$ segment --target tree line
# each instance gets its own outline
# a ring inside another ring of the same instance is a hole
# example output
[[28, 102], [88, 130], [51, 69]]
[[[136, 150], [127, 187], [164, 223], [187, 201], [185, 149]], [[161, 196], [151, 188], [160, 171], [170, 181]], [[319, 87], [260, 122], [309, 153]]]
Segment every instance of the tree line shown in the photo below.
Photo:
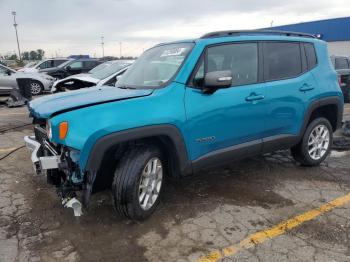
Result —
[[[41, 60], [44, 58], [45, 52], [45, 51], [41, 49], [36, 49], [38, 50], [26, 51], [21, 53], [21, 59], [24, 60]], [[19, 60], [17, 54], [11, 54], [7, 55], [3, 55], [4, 59], [11, 60]]]

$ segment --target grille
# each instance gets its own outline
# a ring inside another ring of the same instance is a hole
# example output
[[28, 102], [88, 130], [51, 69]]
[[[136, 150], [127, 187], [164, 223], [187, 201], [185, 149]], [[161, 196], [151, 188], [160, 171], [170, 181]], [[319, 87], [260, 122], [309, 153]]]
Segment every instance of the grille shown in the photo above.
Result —
[[47, 135], [46, 130], [39, 126], [35, 126], [34, 131], [35, 137], [38, 142], [42, 145], [44, 144], [44, 141], [48, 139]]

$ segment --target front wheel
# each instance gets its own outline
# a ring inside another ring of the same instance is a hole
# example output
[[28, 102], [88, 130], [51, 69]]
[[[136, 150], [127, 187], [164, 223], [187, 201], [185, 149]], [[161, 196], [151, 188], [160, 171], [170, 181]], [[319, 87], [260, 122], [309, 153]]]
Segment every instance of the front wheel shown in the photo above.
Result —
[[164, 180], [164, 174], [163, 157], [161, 151], [156, 147], [152, 145], [140, 145], [128, 150], [120, 160], [119, 164], [115, 171], [112, 189], [114, 206], [117, 212], [133, 220], [144, 220], [153, 213], [160, 200], [160, 196]]
[[323, 118], [317, 118], [311, 122], [308, 126], [300, 143], [294, 147], [291, 151], [294, 158], [300, 163], [305, 166], [316, 166], [323, 162], [330, 152], [332, 144], [333, 139], [333, 135], [332, 128], [330, 123], [327, 119]]
[[43, 91], [43, 87], [42, 83], [38, 82], [40, 81], [33, 80], [32, 82], [31, 80], [30, 87], [31, 93], [33, 96], [38, 95], [40, 95]]

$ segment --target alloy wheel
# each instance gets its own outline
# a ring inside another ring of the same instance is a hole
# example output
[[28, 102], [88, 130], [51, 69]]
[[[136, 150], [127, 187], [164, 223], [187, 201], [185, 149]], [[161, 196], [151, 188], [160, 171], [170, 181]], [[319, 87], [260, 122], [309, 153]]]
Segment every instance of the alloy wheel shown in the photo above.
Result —
[[317, 125], [311, 132], [308, 139], [308, 153], [310, 157], [314, 160], [318, 160], [322, 158], [325, 155], [329, 148], [330, 144], [330, 132], [326, 125], [320, 124], [322, 125]]
[[149, 210], [153, 206], [157, 199], [158, 199], [163, 180], [163, 169], [162, 164], [160, 158], [154, 157], [149, 160], [144, 168], [140, 178], [139, 189], [139, 204], [143, 210]]

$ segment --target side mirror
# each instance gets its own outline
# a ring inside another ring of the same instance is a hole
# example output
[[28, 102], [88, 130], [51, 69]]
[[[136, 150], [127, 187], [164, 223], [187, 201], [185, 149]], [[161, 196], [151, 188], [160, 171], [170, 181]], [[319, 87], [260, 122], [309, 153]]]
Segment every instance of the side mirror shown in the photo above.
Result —
[[69, 71], [71, 71], [72, 67], [71, 69], [71, 66], [67, 66], [66, 69]]
[[215, 71], [206, 73], [204, 77], [204, 88], [207, 89], [212, 89], [227, 88], [231, 86], [232, 84], [232, 75], [231, 71], [227, 70], [225, 71]]
[[7, 72], [7, 75], [11, 76], [10, 75], [12, 74], [11, 70], [7, 70], [6, 74]]

